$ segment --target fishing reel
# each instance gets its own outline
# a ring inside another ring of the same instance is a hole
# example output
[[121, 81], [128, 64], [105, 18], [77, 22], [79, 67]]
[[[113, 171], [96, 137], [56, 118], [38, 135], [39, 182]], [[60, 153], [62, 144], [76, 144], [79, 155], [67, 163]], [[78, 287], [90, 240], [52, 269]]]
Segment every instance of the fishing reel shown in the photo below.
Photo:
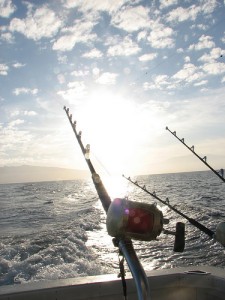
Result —
[[131, 201], [127, 199], [117, 198], [113, 200], [108, 210], [106, 222], [107, 230], [109, 235], [116, 238], [133, 239], [143, 241], [147, 241], [156, 240], [159, 235], [163, 232], [167, 234], [171, 234], [175, 235], [174, 251], [178, 252], [182, 252], [184, 250], [185, 242], [185, 231], [184, 224], [180, 222], [177, 223], [176, 228], [176, 232], [173, 232], [163, 229], [163, 224], [168, 224], [168, 220], [163, 218], [162, 211], [157, 208], [155, 204], [149, 204]]

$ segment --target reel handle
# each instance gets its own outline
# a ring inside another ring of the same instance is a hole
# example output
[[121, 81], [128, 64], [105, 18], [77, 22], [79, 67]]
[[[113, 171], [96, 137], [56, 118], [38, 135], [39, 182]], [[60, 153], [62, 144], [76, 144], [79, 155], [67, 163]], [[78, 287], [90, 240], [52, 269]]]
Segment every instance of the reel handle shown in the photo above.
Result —
[[183, 252], [185, 247], [185, 224], [182, 222], [177, 222], [176, 225], [176, 231], [175, 235], [174, 248], [173, 247], [174, 252]]

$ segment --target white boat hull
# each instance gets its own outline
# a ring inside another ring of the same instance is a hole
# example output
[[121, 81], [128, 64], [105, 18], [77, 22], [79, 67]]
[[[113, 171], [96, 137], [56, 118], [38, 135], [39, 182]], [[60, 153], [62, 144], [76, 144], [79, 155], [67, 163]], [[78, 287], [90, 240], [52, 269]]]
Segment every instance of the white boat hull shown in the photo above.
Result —
[[[115, 275], [103, 275], [99, 276], [83, 277], [51, 281], [44, 281], [0, 287], [0, 300], [59, 300], [104, 299], [110, 300], [115, 299], [123, 299], [123, 296], [121, 280]], [[213, 267], [197, 267], [195, 268], [177, 268], [166, 270], [160, 270], [147, 272], [152, 300], [209, 300], [225, 300], [225, 270]], [[127, 276], [127, 293], [130, 300], [137, 299], [137, 295], [135, 285], [131, 276]]]

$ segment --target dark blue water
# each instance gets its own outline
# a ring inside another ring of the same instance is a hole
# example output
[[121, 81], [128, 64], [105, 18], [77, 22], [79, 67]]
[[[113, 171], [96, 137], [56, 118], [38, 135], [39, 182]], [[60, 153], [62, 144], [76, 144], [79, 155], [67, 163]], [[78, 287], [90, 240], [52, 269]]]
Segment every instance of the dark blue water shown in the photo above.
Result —
[[[118, 272], [118, 255], [105, 228], [105, 215], [93, 185], [92, 181], [58, 181], [54, 182], [28, 183], [0, 185], [0, 285], [19, 283], [41, 280], [47, 280]], [[164, 200], [168, 197], [171, 204], [189, 216], [197, 220], [214, 231], [218, 223], [225, 221], [225, 184], [211, 172], [194, 172], [192, 173], [184, 173], [142, 176], [136, 178], [141, 184], [145, 184], [150, 191], [156, 191], [158, 196]], [[173, 253], [174, 236], [162, 234], [160, 235], [158, 241], [146, 242], [134, 241], [134, 246], [145, 270], [149, 270], [182, 266], [210, 265], [225, 268], [225, 253], [223, 247], [173, 212], [167, 206], [157, 203], [162, 210], [165, 217], [171, 220], [165, 229], [174, 230], [177, 221], [186, 222], [186, 245], [184, 253]], [[108, 187], [112, 195], [122, 197], [126, 196], [131, 200], [143, 201], [151, 204], [155, 200], [122, 178], [119, 182], [109, 180]]]

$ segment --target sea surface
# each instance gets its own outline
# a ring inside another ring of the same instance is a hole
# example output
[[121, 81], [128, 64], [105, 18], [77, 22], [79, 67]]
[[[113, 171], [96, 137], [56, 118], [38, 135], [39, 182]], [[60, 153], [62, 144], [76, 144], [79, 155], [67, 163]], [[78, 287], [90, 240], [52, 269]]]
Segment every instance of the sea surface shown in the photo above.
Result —
[[[119, 273], [118, 262], [118, 249], [113, 246], [112, 239], [106, 232], [105, 223], [106, 217], [91, 180], [63, 181], [30, 183], [6, 184], [0, 185], [0, 285], [21, 284], [34, 281], [60, 279], [81, 276], [88, 276], [111, 273]], [[145, 270], [168, 269], [180, 266], [198, 266], [202, 265], [217, 266], [225, 269], [225, 252], [223, 247], [217, 242], [211, 239], [173, 211], [130, 183], [125, 178], [108, 180], [106, 185], [112, 197], [127, 197], [131, 200], [157, 204], [166, 218], [170, 220], [169, 225], [164, 225], [165, 229], [174, 231], [176, 222], [181, 221], [185, 223], [186, 235], [185, 249], [183, 253], [177, 253], [173, 252], [174, 235], [161, 234], [157, 241], [145, 242], [134, 241], [134, 247]], [[171, 204], [190, 217], [195, 219], [214, 231], [220, 222], [225, 221], [225, 184], [214, 174], [210, 172], [183, 173], [142, 176], [134, 178], [151, 192], [155, 191], [164, 201], [168, 197]]]

